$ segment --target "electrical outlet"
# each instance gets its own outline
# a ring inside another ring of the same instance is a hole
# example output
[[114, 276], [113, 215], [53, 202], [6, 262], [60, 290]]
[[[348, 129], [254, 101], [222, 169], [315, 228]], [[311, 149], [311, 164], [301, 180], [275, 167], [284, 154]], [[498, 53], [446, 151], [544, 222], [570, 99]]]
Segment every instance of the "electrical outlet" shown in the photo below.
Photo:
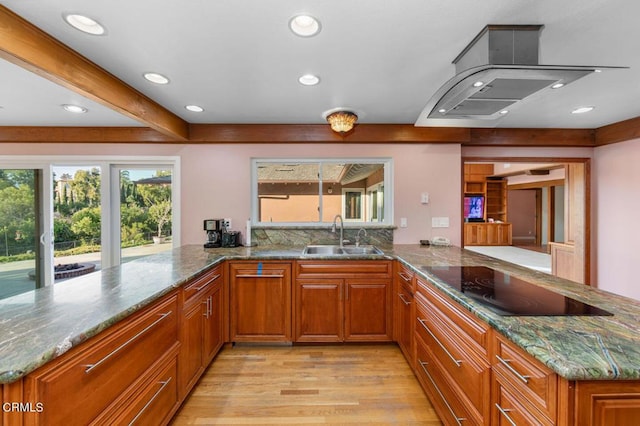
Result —
[[230, 218], [227, 218], [223, 219], [223, 226], [228, 230], [232, 228], [231, 221], [231, 219]]

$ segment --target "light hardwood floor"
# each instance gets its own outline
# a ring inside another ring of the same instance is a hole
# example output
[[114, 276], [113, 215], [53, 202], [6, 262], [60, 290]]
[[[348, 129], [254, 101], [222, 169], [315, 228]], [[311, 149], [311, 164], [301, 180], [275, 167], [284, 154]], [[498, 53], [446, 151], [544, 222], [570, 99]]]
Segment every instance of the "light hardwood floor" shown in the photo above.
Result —
[[205, 373], [173, 420], [171, 426], [190, 425], [381, 425], [440, 425], [438, 418], [397, 346], [388, 345], [283, 346], [237, 346], [224, 348]]

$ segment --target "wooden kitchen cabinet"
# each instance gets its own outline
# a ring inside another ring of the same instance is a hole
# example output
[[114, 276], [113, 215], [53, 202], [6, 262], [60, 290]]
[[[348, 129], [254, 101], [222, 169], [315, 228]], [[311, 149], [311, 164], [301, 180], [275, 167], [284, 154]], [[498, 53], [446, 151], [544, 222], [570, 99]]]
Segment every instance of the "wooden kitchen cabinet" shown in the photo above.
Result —
[[464, 223], [464, 245], [468, 246], [479, 245], [512, 245], [512, 223], [492, 223], [487, 222], [483, 223]]
[[421, 278], [416, 278], [417, 291], [414, 297], [416, 313], [415, 334], [417, 349], [416, 370], [422, 386], [432, 398], [437, 395], [435, 407], [441, 418], [450, 420], [464, 418], [471, 424], [490, 425], [490, 380], [491, 376], [490, 365], [487, 358], [489, 327], [448, 300], [429, 282]]
[[392, 332], [391, 277], [392, 265], [390, 261], [310, 261], [296, 261], [296, 272], [294, 318], [294, 338], [295, 342], [389, 341], [393, 339]]
[[229, 265], [231, 307], [230, 312], [230, 340], [236, 342], [292, 342], [292, 318], [291, 263], [281, 262], [233, 261]]
[[180, 382], [181, 398], [187, 395], [223, 344], [223, 300], [222, 296], [223, 266], [219, 265], [183, 287], [183, 301], [181, 333], [180, 376]]
[[344, 342], [344, 331], [343, 322], [344, 314], [343, 291], [343, 279], [297, 279], [295, 291], [295, 322], [294, 341], [299, 342]]
[[[36, 425], [59, 425], [113, 424], [114, 417], [125, 412], [132, 419], [139, 415], [157, 419], [156, 424], [166, 424], [178, 407], [178, 380], [175, 367], [179, 349], [178, 334], [178, 295], [176, 290], [159, 301], [103, 332], [62, 356], [31, 373], [23, 379], [24, 398], [18, 401], [41, 402], [44, 408], [41, 413], [25, 413], [25, 423]], [[166, 383], [157, 385], [161, 381]]]
[[414, 284], [415, 276], [414, 271], [405, 266], [401, 263], [397, 262], [396, 272], [394, 276], [394, 292], [395, 296], [394, 323], [394, 337], [405, 357], [409, 365], [414, 365], [414, 317], [415, 313], [414, 292]]

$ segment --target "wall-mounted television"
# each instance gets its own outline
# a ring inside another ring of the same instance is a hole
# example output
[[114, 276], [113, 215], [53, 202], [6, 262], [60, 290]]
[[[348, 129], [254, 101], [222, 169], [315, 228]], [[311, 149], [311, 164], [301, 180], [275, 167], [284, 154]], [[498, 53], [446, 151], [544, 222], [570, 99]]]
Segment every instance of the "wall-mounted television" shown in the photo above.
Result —
[[484, 195], [466, 195], [464, 198], [464, 217], [465, 221], [470, 222], [480, 222], [484, 221]]

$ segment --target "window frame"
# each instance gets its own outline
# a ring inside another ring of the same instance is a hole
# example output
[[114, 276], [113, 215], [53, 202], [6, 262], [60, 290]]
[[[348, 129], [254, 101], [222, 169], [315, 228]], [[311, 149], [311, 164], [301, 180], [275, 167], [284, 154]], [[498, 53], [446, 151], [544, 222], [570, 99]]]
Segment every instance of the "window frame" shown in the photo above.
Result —
[[[393, 187], [393, 158], [389, 157], [338, 157], [334, 158], [322, 157], [318, 158], [304, 157], [285, 158], [281, 157], [251, 157], [251, 198], [250, 202], [251, 214], [251, 221], [254, 226], [287, 228], [288, 227], [312, 227], [322, 225], [330, 225], [331, 221], [321, 221], [323, 207], [322, 190], [323, 184], [321, 171], [323, 163], [349, 163], [382, 164], [384, 171], [383, 184], [385, 189], [384, 212], [384, 219], [380, 222], [366, 222], [366, 213], [361, 221], [348, 220], [344, 222], [353, 225], [375, 227], [384, 227], [393, 226], [393, 191], [389, 189]], [[318, 221], [300, 222], [259, 222], [258, 179], [258, 163], [314, 163], [319, 164], [320, 181], [319, 190], [319, 210]], [[366, 188], [361, 201], [366, 202]]]
[[114, 185], [114, 166], [149, 168], [172, 168], [172, 243], [174, 248], [180, 246], [181, 237], [180, 222], [180, 156], [118, 156], [96, 155], [56, 155], [52, 156], [36, 155], [0, 155], [0, 168], [13, 169], [42, 169], [42, 182], [41, 186], [43, 233], [40, 238], [43, 250], [43, 275], [44, 287], [54, 284], [53, 225], [53, 169], [57, 167], [90, 165], [100, 167], [101, 191], [101, 265], [102, 269], [120, 264], [120, 247], [119, 202], [114, 204], [111, 200], [119, 200], [119, 180], [115, 177], [117, 184]]

